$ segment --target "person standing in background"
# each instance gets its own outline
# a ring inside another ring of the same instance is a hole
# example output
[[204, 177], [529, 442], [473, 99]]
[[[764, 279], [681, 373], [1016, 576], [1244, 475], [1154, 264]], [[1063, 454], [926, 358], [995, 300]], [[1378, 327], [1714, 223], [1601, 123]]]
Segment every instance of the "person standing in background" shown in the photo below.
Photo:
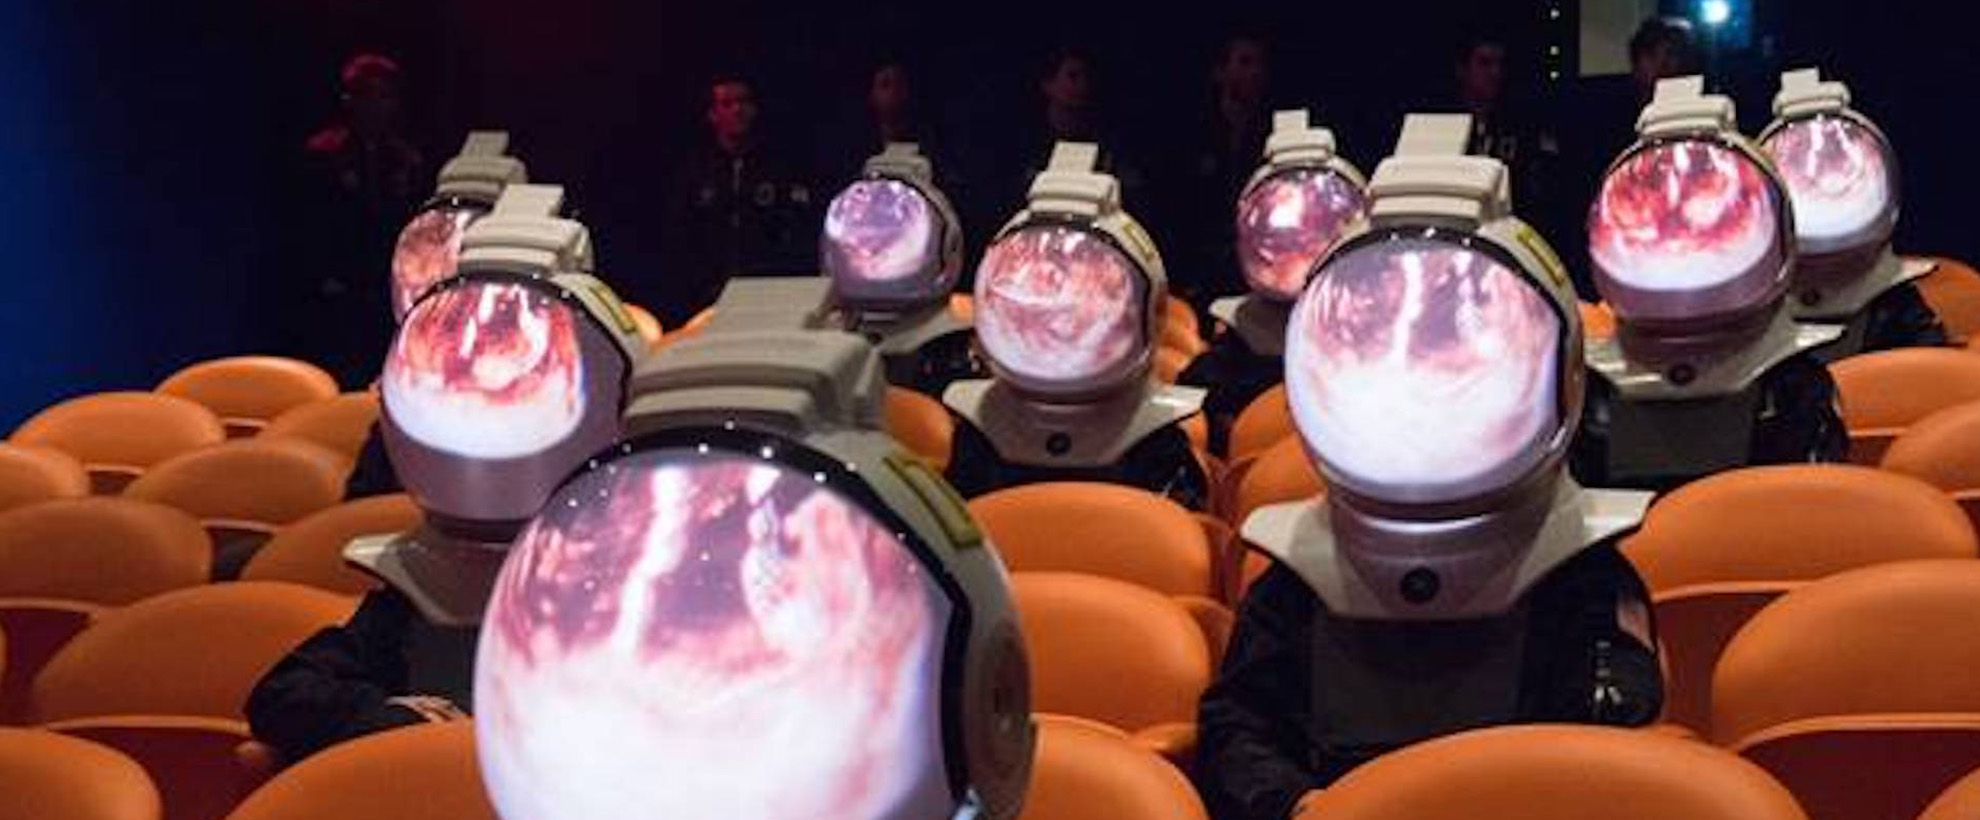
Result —
[[340, 105], [331, 122], [312, 134], [304, 143], [298, 194], [297, 232], [289, 238], [287, 258], [300, 268], [283, 303], [289, 309], [292, 352], [325, 367], [347, 387], [367, 384], [375, 374], [394, 328], [389, 303], [389, 264], [397, 233], [422, 200], [430, 177], [425, 160], [404, 127], [403, 76], [399, 63], [381, 54], [361, 53], [347, 60], [340, 73]]
[[[1576, 233], [1587, 200], [1573, 197], [1574, 186], [1563, 185], [1560, 177], [1565, 161], [1561, 141], [1528, 100], [1519, 99], [1508, 90], [1509, 51], [1506, 40], [1495, 35], [1483, 34], [1465, 38], [1453, 55], [1450, 109], [1471, 114], [1473, 126], [1468, 153], [1500, 159], [1509, 170], [1514, 198], [1525, 205], [1528, 217], [1544, 236], [1567, 236]], [[1578, 282], [1578, 293], [1593, 294], [1591, 279], [1586, 288]]]
[[1260, 160], [1271, 122], [1271, 63], [1269, 47], [1260, 36], [1240, 32], [1224, 38], [1209, 69], [1213, 97], [1177, 170], [1183, 177], [1163, 187], [1170, 192], [1164, 227], [1174, 238], [1166, 244], [1174, 249], [1168, 264], [1171, 290], [1204, 312], [1213, 300], [1248, 291], [1232, 249], [1236, 234], [1232, 213], [1238, 196]]
[[664, 228], [671, 246], [668, 282], [659, 288], [664, 298], [649, 300], [666, 324], [672, 327], [713, 302], [729, 277], [816, 274], [819, 209], [806, 169], [765, 138], [759, 125], [759, 109], [754, 84], [738, 75], [721, 75], [710, 81], [706, 118], [710, 138], [673, 177]]

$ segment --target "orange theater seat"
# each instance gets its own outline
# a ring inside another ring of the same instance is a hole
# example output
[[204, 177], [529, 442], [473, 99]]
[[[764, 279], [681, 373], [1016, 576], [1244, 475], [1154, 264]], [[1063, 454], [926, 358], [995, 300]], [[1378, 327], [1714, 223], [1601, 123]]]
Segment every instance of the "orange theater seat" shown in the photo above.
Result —
[[1235, 494], [1232, 524], [1241, 530], [1245, 519], [1258, 509], [1276, 504], [1308, 500], [1325, 492], [1324, 482], [1305, 449], [1303, 440], [1296, 436], [1288, 436], [1259, 455], [1247, 470]]
[[1970, 520], [1980, 527], [1980, 443], [1980, 402], [1972, 402], [1943, 410], [1926, 417], [1911, 426], [1893, 442], [1882, 461], [1882, 469], [1920, 478], [1948, 493], [1967, 511]]
[[141, 766], [113, 750], [94, 743], [44, 731], [0, 728], [0, 818], [7, 820], [159, 820], [162, 812], [159, 793]]
[[1066, 714], [1098, 721], [1132, 734], [1138, 742], [1175, 760], [1193, 750], [1196, 704], [1211, 678], [1210, 651], [1201, 628], [1184, 606], [1159, 593], [1118, 580], [1074, 573], [1015, 573], [1012, 584], [1030, 660], [1032, 708], [1039, 712]]
[[1159, 346], [1176, 350], [1192, 360], [1206, 351], [1209, 346], [1190, 327], [1173, 323], [1168, 323], [1163, 326], [1159, 340]]
[[313, 442], [342, 455], [355, 463], [380, 413], [377, 394], [369, 392], [352, 392], [313, 402], [290, 409], [271, 421], [259, 435], [266, 438], [291, 437]]
[[1929, 348], [1914, 348], [1875, 352], [1854, 357], [1829, 365], [1839, 390], [1844, 417], [1850, 429], [1851, 462], [1876, 466], [1892, 441], [1912, 424], [1940, 410], [1980, 399], [1980, 358], [1963, 351]]
[[1976, 771], [1955, 783], [1939, 796], [1917, 820], [1972, 820], [1980, 817], [1980, 771]]
[[240, 577], [246, 581], [285, 581], [346, 595], [361, 595], [379, 586], [373, 577], [349, 566], [343, 559], [344, 548], [357, 537], [409, 531], [421, 525], [423, 513], [407, 495], [397, 494], [360, 499], [326, 509], [278, 530], [244, 568]]
[[1038, 735], [1030, 782], [1018, 820], [1098, 820], [1105, 817], [1121, 820], [1207, 820], [1208, 815], [1187, 779], [1165, 760], [1105, 726], [1064, 716], [1038, 715]]
[[468, 720], [408, 727], [359, 738], [333, 747], [307, 759], [266, 783], [227, 817], [232, 820], [498, 820], [484, 788], [475, 751], [473, 725]]
[[1665, 820], [1805, 820], [1792, 795], [1752, 764], [1704, 744], [1651, 733], [1601, 727], [1560, 725], [1503, 727], [1462, 733], [1416, 745], [1382, 757], [1354, 770], [1325, 791], [1311, 794], [1295, 817], [1309, 820]]
[[888, 434], [926, 462], [938, 473], [946, 470], [951, 455], [955, 420], [939, 401], [917, 392], [900, 387], [888, 386], [885, 392], [884, 425]]
[[1229, 454], [1233, 462], [1246, 457], [1258, 455], [1295, 432], [1285, 389], [1282, 383], [1262, 393], [1245, 408], [1234, 421], [1229, 440]]
[[1879, 563], [1928, 558], [1973, 558], [1980, 553], [1974, 532], [1959, 508], [1941, 493], [1916, 479], [1861, 467], [1826, 465], [1796, 465], [1752, 468], [1715, 475], [1678, 489], [1651, 508], [1641, 532], [1625, 544], [1625, 552], [1652, 590], [1667, 670], [1665, 720], [1703, 734], [1710, 730], [1712, 672], [1728, 639], [1756, 612], [1783, 593], [1835, 573]]
[[649, 311], [635, 304], [622, 302], [621, 305], [631, 319], [638, 335], [649, 347], [657, 345], [664, 335], [663, 327], [656, 317]]
[[29, 722], [28, 707], [29, 694], [34, 677], [61, 648], [100, 617], [109, 607], [72, 600], [40, 598], [0, 598], [0, 630], [9, 635], [4, 656], [0, 658], [0, 725], [20, 725]]
[[233, 437], [255, 435], [270, 420], [295, 407], [336, 396], [339, 390], [334, 378], [315, 365], [294, 359], [265, 356], [242, 356], [212, 360], [191, 365], [171, 375], [156, 387], [154, 392], [186, 398], [206, 406], [219, 416]]
[[1612, 338], [1617, 330], [1617, 320], [1612, 310], [1604, 303], [1578, 302], [1577, 305], [1584, 333], [1587, 338], [1593, 340]]
[[1831, 577], [1789, 593], [1754, 617], [1726, 648], [1713, 682], [1713, 727], [1716, 741], [1761, 765], [1792, 790], [1813, 820], [1909, 820], [1950, 785], [1980, 765], [1980, 620], [1980, 561], [1959, 561], [1917, 561], [1870, 567]]
[[1166, 345], [1158, 347], [1155, 351], [1153, 359], [1154, 374], [1157, 380], [1165, 384], [1174, 384], [1182, 373], [1194, 359], [1193, 354]]
[[956, 319], [966, 324], [973, 323], [974, 315], [973, 297], [969, 294], [958, 293], [950, 295], [948, 303], [948, 312]]
[[62, 402], [35, 415], [14, 431], [8, 442], [22, 446], [42, 446], [65, 452], [83, 463], [90, 474], [95, 493], [113, 495], [147, 469], [176, 455], [224, 441], [226, 433], [218, 417], [204, 406], [185, 399], [146, 392], [115, 392], [89, 395]]
[[80, 461], [61, 451], [43, 447], [26, 447], [0, 443], [0, 511], [44, 501], [85, 496], [91, 493], [90, 477]]
[[126, 497], [163, 503], [185, 511], [200, 519], [214, 540], [216, 578], [235, 578], [241, 566], [276, 530], [310, 514], [336, 505], [343, 498], [346, 464], [341, 456], [304, 440], [256, 439], [231, 442], [180, 455], [155, 467], [125, 490]]
[[35, 678], [30, 709], [49, 729], [100, 742], [121, 750], [144, 766], [163, 793], [166, 820], [204, 820], [222, 816], [268, 774], [246, 752], [251, 736], [242, 713], [250, 689], [281, 657], [317, 631], [347, 620], [355, 606], [352, 599], [289, 584], [240, 582], [170, 592], [109, 613], [65, 646]]
[[1117, 579], [1168, 595], [1212, 596], [1216, 594], [1212, 547], [1204, 529], [1188, 510], [1161, 496], [1134, 488], [1102, 483], [1054, 482], [1012, 487], [983, 495], [967, 503], [970, 511], [1012, 572], [1075, 572]]
[[1953, 345], [1962, 346], [1980, 339], [1980, 274], [1963, 262], [1941, 257], [1936, 259], [1937, 267], [1933, 272], [1917, 281], [1918, 290], [1932, 310], [1941, 320]]
[[1193, 307], [1187, 302], [1173, 295], [1166, 295], [1164, 302], [1163, 324], [1165, 328], [1170, 327], [1177, 328], [1188, 335], [1201, 341], [1203, 335], [1199, 318]]

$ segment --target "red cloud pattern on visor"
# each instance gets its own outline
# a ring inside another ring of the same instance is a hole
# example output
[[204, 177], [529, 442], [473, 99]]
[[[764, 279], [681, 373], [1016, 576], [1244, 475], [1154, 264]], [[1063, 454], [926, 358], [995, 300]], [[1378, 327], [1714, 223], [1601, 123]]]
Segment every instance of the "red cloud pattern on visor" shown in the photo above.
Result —
[[835, 279], [872, 282], [883, 282], [910, 278], [932, 271], [939, 263], [940, 239], [935, 212], [926, 199], [910, 185], [896, 180], [859, 180], [833, 199], [825, 218], [823, 252], [826, 268]]
[[1851, 120], [1833, 117], [1818, 117], [1787, 124], [1764, 144], [1780, 171], [1793, 203], [1798, 237], [1818, 241], [1840, 241], [1853, 239], [1878, 227], [1878, 220], [1895, 206], [1891, 170], [1883, 143], [1872, 131]]
[[1127, 257], [1108, 242], [1077, 228], [1054, 225], [1026, 227], [991, 246], [980, 265], [975, 294], [975, 327], [984, 351], [1000, 366], [1033, 381], [1070, 384], [1102, 379], [1132, 364], [1144, 344], [1141, 325], [1145, 308], [1138, 276]]
[[406, 319], [388, 355], [380, 381], [384, 410], [408, 436], [430, 447], [458, 455], [479, 458], [511, 458], [541, 452], [566, 439], [578, 426], [585, 412], [584, 376], [574, 311], [553, 294], [519, 282], [478, 280], [437, 292], [418, 303]]
[[1487, 254], [1438, 240], [1400, 239], [1360, 247], [1335, 258], [1318, 273], [1293, 311], [1287, 348], [1287, 387], [1295, 421], [1308, 446], [1345, 486], [1378, 498], [1418, 501], [1457, 500], [1519, 478], [1538, 461], [1558, 422], [1557, 383], [1561, 322], [1539, 291]]
[[1761, 297], [1781, 275], [1778, 264], [1769, 264], [1777, 247], [1781, 207], [1765, 173], [1752, 159], [1730, 147], [1707, 141], [1683, 141], [1653, 145], [1628, 157], [1604, 179], [1589, 218], [1589, 242], [1598, 277], [1613, 287], [1603, 292], [1623, 316], [1639, 312], [1629, 298], [1609, 290], [1691, 293], [1744, 281], [1751, 284], [1727, 301]]
[[472, 209], [438, 207], [420, 213], [407, 224], [398, 237], [392, 261], [392, 306], [395, 318], [402, 319], [421, 295], [435, 284], [454, 275], [456, 271], [466, 228], [479, 214]]
[[1312, 268], [1363, 211], [1364, 199], [1360, 190], [1341, 174], [1318, 169], [1299, 169], [1267, 177], [1248, 191], [1237, 207], [1237, 250], [1244, 273], [1252, 289], [1287, 302], [1298, 297]]
[[595, 820], [606, 817], [681, 820], [872, 820], [889, 817], [946, 817], [953, 812], [941, 751], [940, 671], [948, 607], [912, 554], [883, 524], [811, 476], [735, 455], [693, 456], [678, 450], [636, 455], [593, 471], [572, 483], [519, 538], [493, 593], [478, 650], [475, 712], [482, 765], [494, 804], [506, 820]]

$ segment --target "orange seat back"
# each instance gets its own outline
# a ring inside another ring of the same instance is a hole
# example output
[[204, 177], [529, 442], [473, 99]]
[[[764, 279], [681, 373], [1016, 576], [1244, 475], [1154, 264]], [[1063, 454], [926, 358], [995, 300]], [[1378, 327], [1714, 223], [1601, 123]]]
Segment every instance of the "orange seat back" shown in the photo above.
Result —
[[1932, 273], [1916, 281], [1917, 287], [1927, 304], [1943, 323], [1950, 342], [1958, 347], [1980, 338], [1980, 274], [1963, 262], [1941, 257], [1935, 260], [1937, 267]]
[[1154, 376], [1163, 384], [1174, 384], [1182, 373], [1194, 359], [1194, 355], [1179, 349], [1164, 345], [1158, 347], [1154, 354]]
[[0, 816], [12, 820], [160, 820], [161, 809], [159, 793], [143, 769], [136, 763], [113, 750], [94, 743], [39, 730], [0, 728]]
[[1503, 727], [1462, 733], [1416, 745], [1377, 759], [1357, 769], [1306, 803], [1298, 817], [1304, 820], [1478, 820], [1483, 817], [1536, 820], [1805, 820], [1792, 795], [1751, 763], [1704, 744], [1654, 733], [1601, 727], [1560, 725]]
[[80, 461], [64, 452], [44, 447], [27, 447], [0, 443], [0, 511], [44, 501], [85, 496], [91, 492], [90, 477]]
[[1980, 815], [1980, 769], [1961, 779], [1948, 788], [1919, 816], [1918, 820], [1972, 820]]
[[356, 461], [380, 413], [377, 394], [369, 392], [352, 392], [294, 407], [274, 419], [259, 433], [263, 437], [293, 437], [313, 442]]
[[1202, 336], [1200, 321], [1194, 309], [1188, 302], [1171, 294], [1165, 296], [1163, 322], [1164, 326], [1176, 328], [1191, 337], [1201, 340]]
[[1209, 652], [1200, 627], [1183, 606], [1157, 592], [1114, 579], [1071, 573], [1016, 573], [1012, 585], [1029, 658], [1032, 710], [1085, 717], [1133, 732], [1168, 724], [1193, 723], [1197, 701], [1211, 677]]
[[260, 549], [242, 570], [242, 581], [285, 581], [346, 595], [360, 595], [378, 587], [377, 579], [348, 565], [343, 556], [345, 547], [357, 537], [404, 532], [420, 526], [423, 514], [408, 495], [396, 494], [356, 500], [323, 510], [277, 530], [273, 537]]
[[951, 294], [948, 303], [948, 311], [952, 317], [966, 324], [973, 323], [974, 315], [973, 295], [962, 293]]
[[337, 504], [343, 497], [345, 463], [342, 457], [318, 445], [292, 439], [257, 439], [231, 442], [187, 453], [155, 466], [126, 490], [125, 497], [162, 503], [188, 512], [211, 526], [271, 530]]
[[124, 498], [97, 497], [52, 501], [0, 513], [0, 597], [35, 597], [73, 600], [108, 605], [125, 605], [165, 592], [206, 583], [211, 567], [211, 543], [197, 520], [172, 507]]
[[66, 453], [82, 462], [91, 473], [97, 492], [113, 492], [149, 467], [182, 453], [218, 443], [226, 439], [226, 432], [217, 416], [203, 405], [181, 398], [146, 392], [115, 392], [89, 395], [65, 401], [38, 413], [14, 431], [8, 442], [16, 445], [49, 447]]
[[621, 304], [632, 321], [638, 336], [649, 346], [657, 345], [664, 335], [663, 327], [655, 315], [639, 305], [621, 302]]
[[1940, 410], [1980, 399], [1980, 358], [1963, 351], [1932, 348], [1910, 348], [1870, 353], [1842, 360], [1830, 366], [1838, 387], [1843, 414], [1851, 433], [1851, 461], [1872, 466], [1879, 463], [1888, 444], [1909, 426]]
[[354, 609], [353, 599], [301, 586], [262, 582], [242, 582], [203, 586], [164, 594], [107, 614], [60, 650], [35, 679], [31, 699], [34, 714], [43, 721], [121, 714], [166, 714], [240, 719], [250, 689], [277, 661], [317, 631], [346, 621]]
[[1969, 519], [1980, 525], [1980, 446], [1974, 446], [1980, 439], [1980, 400], [1941, 410], [1913, 424], [1892, 443], [1881, 464], [1882, 469], [1917, 477], [1952, 495], [1967, 511]]
[[1813, 818], [1913, 817], [1957, 778], [1980, 765], [1980, 629], [1980, 562], [1969, 560], [1915, 561], [1864, 568], [1815, 582], [1785, 595], [1754, 617], [1726, 648], [1713, 682], [1713, 727], [1716, 740], [1759, 763], [1796, 792]]
[[1617, 332], [1618, 322], [1612, 310], [1604, 303], [1592, 303], [1578, 301], [1577, 305], [1585, 337], [1591, 340], [1596, 340], [1612, 338]]
[[361, 817], [382, 820], [499, 820], [486, 794], [475, 751], [473, 724], [467, 721], [412, 726], [375, 734], [334, 746], [286, 770], [260, 788], [228, 816], [228, 820], [353, 820]]
[[1038, 736], [1031, 774], [1019, 820], [1096, 820], [1103, 817], [1125, 820], [1207, 820], [1208, 815], [1186, 777], [1161, 757], [1139, 746], [1117, 732], [1074, 718], [1040, 714], [1037, 719]]
[[1280, 384], [1259, 395], [1239, 415], [1233, 423], [1229, 441], [1229, 453], [1232, 460], [1259, 454], [1295, 433], [1284, 384]]
[[1299, 437], [1288, 436], [1259, 455], [1246, 472], [1233, 500], [1233, 524], [1241, 530], [1245, 519], [1258, 509], [1276, 504], [1307, 500], [1323, 493], [1326, 485]]
[[1209, 346], [1194, 331], [1191, 327], [1174, 323], [1164, 323], [1159, 340], [1159, 346], [1176, 350], [1192, 360], [1207, 350]]
[[952, 450], [955, 422], [944, 405], [938, 401], [918, 392], [890, 385], [885, 392], [884, 425], [887, 433], [939, 472], [946, 471]]
[[336, 396], [339, 390], [334, 378], [315, 365], [294, 359], [266, 356], [239, 356], [197, 363], [172, 374], [157, 386], [156, 392], [192, 400], [211, 409], [235, 435], [251, 435], [283, 412], [302, 405]]
[[1710, 676], [1725, 642], [1753, 612], [1780, 593], [1831, 574], [1883, 562], [1936, 558], [1972, 558], [1980, 554], [1980, 542], [1961, 510], [1943, 494], [1916, 479], [1861, 467], [1830, 465], [1793, 465], [1752, 468], [1718, 474], [1682, 487], [1653, 505], [1640, 532], [1625, 544], [1625, 552], [1649, 586], [1657, 603], [1658, 625], [1670, 660], [1665, 719], [1703, 733], [1711, 711]]
[[1012, 487], [982, 495], [967, 504], [972, 515], [996, 547], [1006, 566], [1013, 572], [1077, 572], [1117, 579], [1168, 595], [1214, 596], [1217, 592], [1213, 549], [1203, 528], [1189, 511], [1164, 497], [1139, 489], [1105, 483], [1053, 482]]

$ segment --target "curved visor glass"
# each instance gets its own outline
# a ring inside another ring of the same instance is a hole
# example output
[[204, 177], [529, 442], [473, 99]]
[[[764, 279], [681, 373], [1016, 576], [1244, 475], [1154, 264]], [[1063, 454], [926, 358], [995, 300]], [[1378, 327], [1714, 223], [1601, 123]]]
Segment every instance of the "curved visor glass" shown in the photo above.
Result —
[[510, 280], [468, 281], [429, 294], [409, 312], [388, 354], [380, 380], [384, 411], [401, 431], [426, 447], [460, 456], [485, 459], [512, 458], [547, 451], [577, 431], [587, 412], [586, 351], [580, 341], [580, 320], [573, 307], [549, 290]]
[[493, 591], [478, 647], [474, 708], [480, 761], [494, 806], [506, 820], [590, 820], [624, 816], [724, 820], [947, 818], [954, 813], [942, 746], [941, 665], [952, 605], [915, 556], [881, 520], [809, 473], [720, 451], [656, 450], [627, 455], [568, 483], [519, 537]]
[[1286, 352], [1289, 401], [1298, 430], [1334, 480], [1376, 499], [1404, 502], [1441, 502], [1467, 498], [1517, 481], [1540, 460], [1560, 420], [1557, 386], [1562, 323], [1544, 295], [1492, 256], [1444, 240], [1413, 238], [1372, 242], [1335, 257], [1315, 276], [1293, 311]]
[[1313, 267], [1364, 211], [1364, 193], [1344, 175], [1323, 169], [1303, 168], [1272, 175], [1249, 189], [1239, 202], [1237, 212], [1237, 252], [1245, 277], [1253, 290], [1286, 302], [1297, 299]]
[[1818, 116], [1789, 123], [1770, 136], [1764, 145], [1780, 170], [1793, 204], [1797, 234], [1805, 249], [1821, 252], [1845, 249], [1884, 239], [1897, 204], [1893, 168], [1888, 148], [1878, 135], [1854, 120], [1831, 116]]
[[395, 320], [401, 320], [426, 290], [455, 274], [466, 227], [484, 212], [477, 208], [443, 205], [422, 211], [409, 221], [398, 237], [392, 261], [392, 307]]
[[855, 182], [832, 200], [825, 218], [821, 252], [825, 268], [842, 292], [871, 297], [888, 295], [913, 296], [931, 289], [930, 278], [941, 274], [941, 225], [936, 208], [913, 186], [897, 180], [874, 179]]
[[979, 268], [975, 291], [975, 329], [986, 354], [1006, 371], [1036, 384], [1075, 386], [1107, 381], [1135, 363], [1144, 346], [1145, 285], [1130, 259], [1110, 242], [1076, 227], [1049, 224], [1025, 227], [990, 246]]
[[1603, 182], [1589, 216], [1588, 233], [1598, 288], [1621, 318], [1678, 320], [1751, 308], [1774, 297], [1785, 280], [1780, 235], [1784, 203], [1762, 167], [1746, 154], [1714, 141], [1696, 140], [1652, 144], [1625, 158]]

